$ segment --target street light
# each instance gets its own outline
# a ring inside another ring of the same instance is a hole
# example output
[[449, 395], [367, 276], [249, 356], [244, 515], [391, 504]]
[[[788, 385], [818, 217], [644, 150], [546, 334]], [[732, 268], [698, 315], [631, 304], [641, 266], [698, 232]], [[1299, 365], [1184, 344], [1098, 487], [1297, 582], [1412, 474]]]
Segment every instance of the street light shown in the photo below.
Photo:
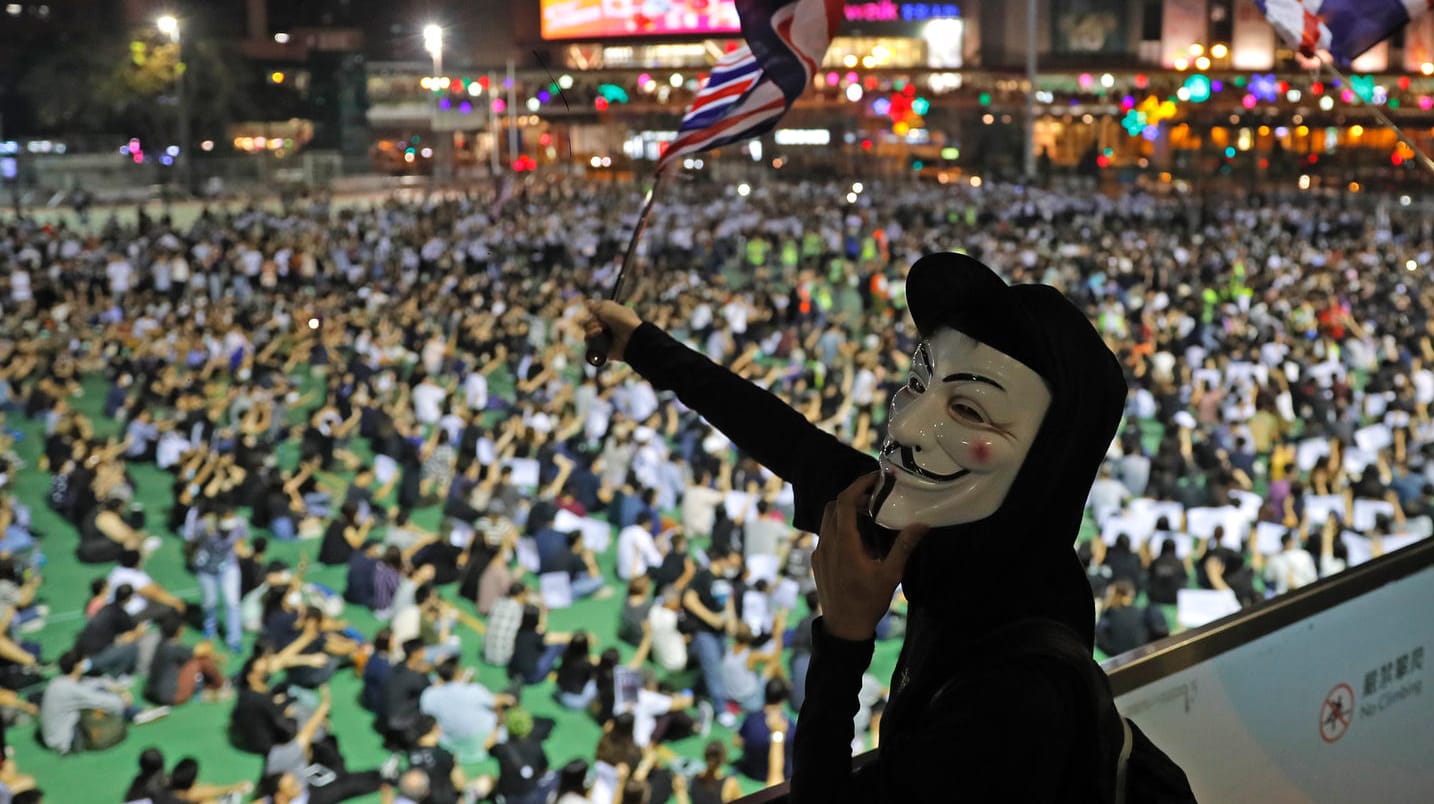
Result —
[[179, 20], [171, 13], [159, 17], [156, 21], [158, 31], [169, 38], [176, 46], [176, 70], [177, 112], [179, 120], [179, 142], [180, 151], [176, 158], [180, 179], [186, 192], [191, 191], [190, 130], [188, 114], [185, 74], [183, 62], [182, 41]]
[[424, 48], [435, 61], [435, 72], [437, 72], [437, 64], [441, 62], [441, 57], [443, 45], [443, 28], [436, 24], [429, 24], [424, 26], [422, 33], [423, 37]]
[[423, 46], [432, 59], [432, 73], [434, 80], [432, 86], [434, 91], [432, 117], [432, 126], [435, 139], [438, 146], [433, 165], [433, 178], [435, 183], [439, 183], [445, 179], [444, 173], [445, 159], [448, 150], [439, 129], [439, 94], [442, 88], [438, 80], [441, 73], [444, 32], [442, 26], [431, 23], [424, 26], [422, 30]]

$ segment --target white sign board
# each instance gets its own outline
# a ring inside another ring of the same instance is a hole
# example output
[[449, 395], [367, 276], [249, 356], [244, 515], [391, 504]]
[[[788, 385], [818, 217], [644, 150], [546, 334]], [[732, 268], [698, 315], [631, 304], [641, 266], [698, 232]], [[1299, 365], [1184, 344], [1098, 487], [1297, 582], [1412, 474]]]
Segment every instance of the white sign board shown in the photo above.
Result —
[[1185, 770], [1198, 800], [1228, 804], [1264, 804], [1268, 802], [1427, 802], [1434, 787], [1434, 744], [1428, 726], [1434, 719], [1434, 689], [1429, 689], [1434, 651], [1434, 618], [1409, 614], [1434, 610], [1434, 567], [1379, 587], [1359, 597], [1117, 697], [1117, 706]]

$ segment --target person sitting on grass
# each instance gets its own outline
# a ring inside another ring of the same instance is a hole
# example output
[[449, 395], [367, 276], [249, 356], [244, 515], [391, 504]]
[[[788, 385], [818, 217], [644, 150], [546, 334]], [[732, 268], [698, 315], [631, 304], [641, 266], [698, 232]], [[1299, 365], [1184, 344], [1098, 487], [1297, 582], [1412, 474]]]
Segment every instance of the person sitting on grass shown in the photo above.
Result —
[[528, 685], [541, 683], [552, 671], [571, 638], [570, 634], [548, 631], [546, 627], [546, 609], [530, 604], [524, 607], [520, 626], [515, 639], [513, 653], [508, 665], [508, 674], [510, 678]]
[[[77, 638], [74, 646], [80, 655], [91, 660], [93, 668], [98, 674], [118, 676], [134, 673], [140, 660], [138, 642], [145, 632], [147, 624], [136, 621], [126, 610], [134, 595], [134, 589], [128, 584], [122, 584], [114, 589], [113, 599], [85, 624]], [[6, 659], [16, 660], [7, 654]]]
[[85, 677], [91, 663], [73, 648], [58, 659], [59, 674], [48, 683], [42, 695], [39, 710], [40, 737], [44, 745], [61, 754], [67, 754], [110, 747], [124, 738], [126, 722], [146, 723], [168, 713], [167, 707], [141, 711], [134, 709], [129, 691], [109, 680]]
[[470, 764], [487, 759], [485, 746], [490, 736], [498, 727], [499, 713], [503, 708], [516, 704], [516, 699], [508, 693], [495, 694], [473, 679], [473, 671], [462, 669], [456, 657], [451, 657], [436, 664], [434, 682], [419, 695], [419, 711], [435, 718], [440, 726], [440, 745], [455, 755], [461, 764]]
[[227, 682], [219, 667], [222, 657], [216, 657], [212, 643], [204, 641], [191, 648], [180, 641], [184, 626], [182, 619], [177, 614], [169, 614], [161, 622], [161, 642], [156, 649], [147, 678], [144, 693], [147, 700], [162, 705], [180, 705], [191, 699], [196, 690], [202, 687], [205, 700], [214, 701], [233, 696], [233, 688]]
[[[283, 741], [276, 743], [266, 752], [263, 777], [259, 786], [260, 800], [285, 804], [332, 804], [380, 791], [385, 785], [385, 780], [380, 770], [349, 771], [332, 733], [326, 734], [326, 722], [332, 703], [328, 687], [320, 689], [320, 702], [298, 727], [290, 730]], [[326, 771], [310, 775], [309, 771], [316, 766]]]
[[690, 779], [688, 786], [694, 804], [726, 804], [740, 798], [742, 794], [740, 782], [735, 775], [722, 773], [722, 769], [727, 761], [727, 750], [722, 742], [714, 740], [707, 743], [704, 749], [704, 768]]
[[240, 751], [263, 755], [276, 743], [283, 742], [294, 729], [294, 714], [302, 714], [294, 698], [285, 690], [271, 687], [271, 676], [292, 667], [328, 661], [320, 654], [303, 653], [313, 635], [302, 635], [281, 650], [276, 650], [273, 644], [261, 639], [255, 643], [252, 654], [238, 675], [238, 696], [230, 715], [229, 736], [231, 744]]
[[499, 770], [496, 782], [490, 778], [482, 784], [491, 787], [502, 796], [505, 804], [546, 804], [551, 793], [556, 789], [557, 777], [549, 768], [549, 759], [542, 743], [551, 731], [551, 721], [537, 724], [530, 713], [520, 708], [512, 708], [505, 715], [507, 740], [496, 744], [497, 732], [493, 736], [494, 745], [490, 745], [489, 752], [498, 762]]
[[186, 756], [177, 762], [169, 774], [166, 792], [174, 801], [189, 804], [218, 804], [229, 796], [249, 794], [254, 790], [253, 782], [243, 781], [227, 785], [204, 784], [198, 781], [199, 767], [198, 760], [191, 756]]

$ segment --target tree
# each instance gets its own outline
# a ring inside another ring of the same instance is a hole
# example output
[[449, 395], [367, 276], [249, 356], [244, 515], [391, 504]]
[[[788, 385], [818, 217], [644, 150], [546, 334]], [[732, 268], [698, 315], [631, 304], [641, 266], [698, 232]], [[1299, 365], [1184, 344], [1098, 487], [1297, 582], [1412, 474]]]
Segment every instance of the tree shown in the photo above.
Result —
[[151, 143], [173, 143], [178, 129], [179, 79], [182, 74], [187, 88], [188, 112], [195, 141], [208, 137], [222, 139], [228, 123], [253, 116], [253, 71], [232, 45], [211, 40], [185, 41], [181, 62], [179, 46], [151, 32], [147, 36], [95, 35], [49, 55], [30, 68], [20, 85], [41, 127], [56, 134], [117, 133]]

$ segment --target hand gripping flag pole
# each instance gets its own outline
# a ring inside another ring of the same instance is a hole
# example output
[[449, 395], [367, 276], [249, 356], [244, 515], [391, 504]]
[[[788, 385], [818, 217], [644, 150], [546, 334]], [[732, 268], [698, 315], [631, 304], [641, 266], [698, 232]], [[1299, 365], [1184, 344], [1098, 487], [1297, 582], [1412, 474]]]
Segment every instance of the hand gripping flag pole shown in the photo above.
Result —
[[[652, 212], [663, 178], [666, 174], [665, 170], [659, 168], [653, 184], [645, 198], [632, 234], [619, 267], [618, 273], [608, 298], [612, 301], [620, 302], [629, 267], [633, 262], [637, 246]], [[587, 340], [586, 362], [593, 367], [602, 367], [606, 362], [612, 343], [612, 335], [605, 327], [602, 332]]]

